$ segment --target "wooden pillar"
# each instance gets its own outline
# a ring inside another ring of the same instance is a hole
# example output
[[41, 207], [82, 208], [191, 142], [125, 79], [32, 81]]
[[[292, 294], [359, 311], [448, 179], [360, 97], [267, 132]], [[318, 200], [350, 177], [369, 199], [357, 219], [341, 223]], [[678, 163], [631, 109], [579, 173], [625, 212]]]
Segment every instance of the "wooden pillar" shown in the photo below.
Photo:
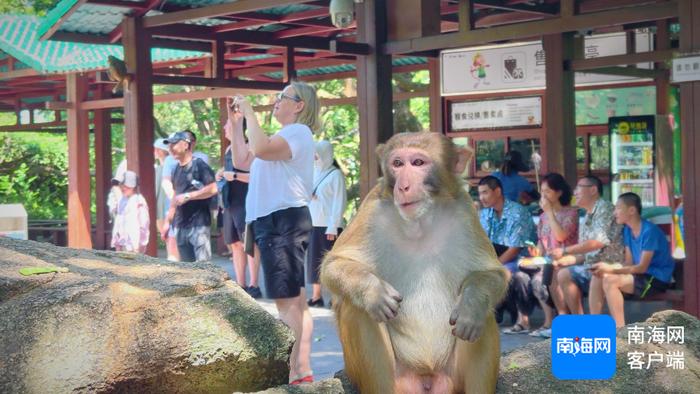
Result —
[[66, 91], [67, 101], [73, 105], [67, 111], [68, 168], [68, 216], [67, 221], [68, 247], [92, 249], [90, 207], [91, 203], [90, 180], [89, 140], [89, 126], [88, 113], [80, 107], [82, 102], [87, 99], [88, 87], [88, 81], [87, 77], [75, 73], [67, 74], [66, 85]]
[[129, 73], [133, 75], [133, 79], [124, 91], [124, 125], [126, 145], [127, 167], [139, 175], [139, 185], [141, 193], [148, 203], [150, 220], [150, 236], [146, 254], [156, 257], [157, 249], [155, 179], [153, 145], [154, 137], [152, 81], [152, 66], [150, 56], [150, 37], [143, 27], [141, 18], [127, 17], [122, 21], [122, 40], [126, 65]]
[[[112, 174], [111, 131], [111, 109], [100, 109], [94, 111], [93, 121], [94, 125], [95, 182], [96, 216], [96, 231], [94, 239], [94, 247], [97, 249], [108, 249], [110, 245], [109, 213], [107, 207], [107, 196], [109, 192]], [[100, 86], [95, 92], [95, 99], [100, 99], [109, 97]]]
[[357, 57], [357, 80], [360, 144], [360, 193], [363, 198], [375, 184], [379, 175], [379, 163], [375, 152], [377, 145], [389, 139], [393, 133], [392, 96], [392, 71], [391, 56], [383, 54], [378, 52], [387, 39], [387, 9], [385, 0], [366, 0], [362, 3], [356, 3], [357, 27], [357, 41], [369, 44], [373, 51], [370, 55]]
[[543, 35], [543, 45], [546, 56], [546, 84], [544, 114], [546, 133], [546, 146], [545, 153], [548, 172], [557, 172], [563, 175], [570, 184], [575, 184], [577, 175], [576, 170], [576, 139], [574, 89], [574, 72], [564, 68], [566, 61], [573, 59], [575, 49], [575, 45], [573, 33]]
[[[700, 266], [699, 250], [700, 244], [700, 184], [698, 178], [700, 171], [700, 158], [697, 154], [700, 150], [700, 81], [680, 83], [681, 125], [682, 140], [683, 176], [683, 191], [685, 234], [686, 258], [684, 265], [684, 311], [700, 318]], [[700, 50], [700, 3], [694, 0], [679, 0], [680, 40], [679, 50], [683, 53], [696, 52]]]
[[297, 73], [295, 63], [295, 52], [294, 47], [288, 46], [285, 51], [285, 56], [283, 64], [283, 72], [282, 74], [283, 82], [288, 83], [293, 80], [297, 77]]
[[224, 162], [224, 157], [225, 151], [229, 144], [229, 141], [225, 138], [224, 126], [226, 123], [228, 118], [227, 115], [227, 98], [221, 98], [215, 101], [219, 107], [220, 136], [220, 151], [221, 165], [223, 168]]
[[[656, 132], [656, 163], [657, 167], [655, 183], [656, 205], [674, 207], [674, 182], [673, 131], [668, 125], [670, 78], [665, 62], [656, 62], [653, 68], [664, 72], [657, 75], [655, 79], [656, 95], [656, 114], [660, 116], [660, 126]], [[656, 21], [657, 30], [655, 50], [667, 50], [671, 48], [668, 30], [668, 20]]]
[[443, 122], [443, 102], [441, 94], [440, 62], [438, 58], [428, 58], [429, 80], [429, 97], [430, 119], [430, 131], [440, 133], [444, 133]]

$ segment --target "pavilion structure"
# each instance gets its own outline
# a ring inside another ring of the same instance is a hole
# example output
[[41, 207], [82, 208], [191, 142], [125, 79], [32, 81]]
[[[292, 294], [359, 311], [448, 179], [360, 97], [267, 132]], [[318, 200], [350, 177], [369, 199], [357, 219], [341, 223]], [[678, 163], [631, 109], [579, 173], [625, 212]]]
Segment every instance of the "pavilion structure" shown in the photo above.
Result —
[[[558, 171], [571, 182], [576, 178], [574, 106], [574, 72], [581, 71], [621, 75], [644, 75], [656, 81], [658, 114], [666, 113], [665, 91], [669, 86], [669, 60], [700, 51], [700, 2], [689, 0], [361, 0], [334, 1], [354, 9], [355, 22], [341, 29], [331, 24], [329, 1], [289, 0], [63, 0], [48, 14], [37, 31], [41, 40], [109, 45], [121, 42], [128, 71], [134, 77], [122, 99], [87, 97], [85, 75], [67, 74], [65, 100], [51, 101], [49, 109], [68, 109], [67, 127], [71, 157], [87, 136], [87, 111], [123, 106], [128, 166], [139, 174], [145, 186], [153, 184], [153, 84], [189, 85], [240, 91], [267, 91], [280, 89], [293, 77], [310, 77], [303, 70], [338, 66], [347, 77], [357, 75], [362, 193], [366, 193], [379, 176], [374, 147], [392, 135], [392, 72], [407, 59], [421, 58], [421, 66], [430, 69], [431, 130], [444, 133], [447, 110], [440, 95], [439, 56], [441, 50], [541, 39], [546, 55], [546, 89], [543, 100], [547, 142], [545, 171]], [[700, 136], [696, 130], [695, 116], [700, 116], [700, 81], [680, 82], [683, 141], [683, 186], [687, 257], [684, 264], [684, 310], [700, 317], [698, 237], [700, 182], [696, 182], [696, 169], [700, 171]], [[654, 50], [637, 52], [630, 38], [626, 54], [585, 59], [581, 36], [606, 32], [627, 32], [644, 27], [656, 30]], [[72, 158], [69, 215], [69, 245], [89, 248], [89, 221], [70, 219], [84, 216], [90, 206], [82, 196], [89, 179], [83, 157]], [[204, 52], [208, 55], [196, 63], [181, 62], [171, 67], [157, 67], [151, 49], [155, 47]], [[669, 23], [680, 23], [680, 39], [674, 43], [667, 34]], [[641, 62], [654, 62], [654, 70], [639, 70], [634, 65]], [[153, 198], [154, 188], [145, 187], [146, 198]]]

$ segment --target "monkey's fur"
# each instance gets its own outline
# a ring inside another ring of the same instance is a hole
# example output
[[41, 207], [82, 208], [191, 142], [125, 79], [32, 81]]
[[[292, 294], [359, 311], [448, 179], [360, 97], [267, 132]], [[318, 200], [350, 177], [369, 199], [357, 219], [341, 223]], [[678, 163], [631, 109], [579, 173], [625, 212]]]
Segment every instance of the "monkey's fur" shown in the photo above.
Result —
[[449, 139], [437, 133], [399, 133], [377, 149], [384, 176], [367, 196], [353, 220], [324, 259], [321, 270], [321, 281], [332, 293], [340, 340], [343, 346], [346, 373], [362, 394], [449, 392], [489, 393], [495, 391], [500, 357], [499, 333], [492, 310], [502, 298], [506, 288], [506, 272], [497, 259], [491, 243], [482, 229], [472, 202], [457, 175], [464, 170], [471, 152], [455, 147]]
[[127, 72], [127, 68], [125, 62], [122, 60], [110, 55], [108, 58], [109, 67], [108, 72], [110, 80], [117, 82], [115, 86], [112, 91], [114, 95], [119, 91], [128, 89], [128, 85], [132, 78], [132, 75]]

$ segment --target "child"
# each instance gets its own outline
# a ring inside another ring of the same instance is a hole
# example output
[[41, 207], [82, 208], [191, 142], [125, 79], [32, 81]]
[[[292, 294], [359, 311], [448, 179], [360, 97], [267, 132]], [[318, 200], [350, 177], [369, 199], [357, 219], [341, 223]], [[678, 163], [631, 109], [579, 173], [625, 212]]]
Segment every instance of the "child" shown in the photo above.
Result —
[[112, 179], [112, 183], [119, 186], [122, 196], [116, 208], [111, 245], [118, 251], [123, 251], [144, 253], [149, 239], [149, 216], [147, 203], [143, 197], [137, 190], [137, 175], [132, 171], [125, 171], [122, 175]]
[[625, 325], [624, 312], [624, 300], [623, 293], [641, 298], [657, 293], [665, 291], [671, 282], [674, 265], [668, 242], [665, 235], [658, 226], [646, 220], [641, 218], [641, 201], [639, 196], [633, 193], [624, 193], [619, 196], [614, 212], [617, 223], [624, 225], [623, 234], [623, 241], [625, 248], [624, 264], [596, 263], [591, 268], [593, 276], [590, 286], [590, 308], [591, 314], [598, 314], [602, 312], [603, 295], [606, 299], [610, 314], [614, 319], [618, 328]]

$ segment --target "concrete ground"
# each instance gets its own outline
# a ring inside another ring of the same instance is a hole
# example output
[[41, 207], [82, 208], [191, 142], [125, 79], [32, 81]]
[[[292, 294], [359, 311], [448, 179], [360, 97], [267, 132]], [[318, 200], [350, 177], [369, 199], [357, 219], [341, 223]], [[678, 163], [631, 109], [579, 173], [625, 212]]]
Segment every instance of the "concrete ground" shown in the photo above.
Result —
[[[319, 380], [331, 377], [338, 371], [343, 369], [342, 347], [337, 336], [333, 313], [330, 309], [313, 307], [311, 311], [314, 322], [314, 326], [311, 363], [315, 378]], [[671, 308], [670, 303], [662, 302], [634, 302], [626, 301], [625, 305], [627, 322], [643, 321], [653, 313], [657, 311]], [[544, 340], [541, 338], [532, 337], [526, 334], [501, 334], [501, 352], [505, 353], [529, 343]], [[215, 256], [214, 262], [227, 272], [231, 278], [236, 278], [230, 258]], [[542, 325], [544, 317], [541, 309], [537, 308], [530, 319], [532, 327], [536, 328]], [[278, 316], [276, 308], [273, 301], [268, 299], [261, 299], [257, 302], [273, 315]], [[507, 312], [501, 328], [508, 327], [510, 320]], [[264, 282], [261, 276], [260, 286], [265, 295]], [[307, 284], [307, 294], [311, 295], [311, 286]], [[329, 300], [331, 296], [324, 294], [324, 300]]]

